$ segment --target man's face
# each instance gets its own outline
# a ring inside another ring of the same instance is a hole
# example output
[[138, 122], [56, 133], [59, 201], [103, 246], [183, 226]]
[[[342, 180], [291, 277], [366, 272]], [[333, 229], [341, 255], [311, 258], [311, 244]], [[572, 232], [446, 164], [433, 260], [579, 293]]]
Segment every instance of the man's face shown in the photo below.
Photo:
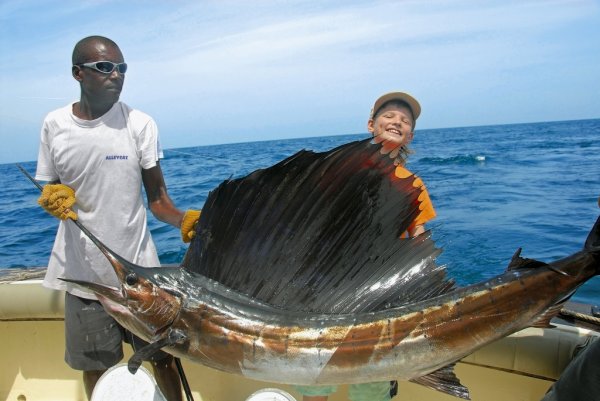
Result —
[[[124, 82], [124, 74], [119, 73], [117, 69], [110, 73], [106, 74], [91, 68], [81, 66], [79, 67], [73, 67], [73, 76], [81, 83], [82, 93], [90, 102], [101, 104], [114, 103], [118, 101]], [[124, 62], [123, 56], [118, 47], [105, 44], [101, 42], [93, 42], [86, 51], [86, 62], [106, 61], [110, 61], [114, 63], [120, 63]]]
[[368, 131], [373, 134], [376, 143], [382, 143], [385, 153], [409, 144], [413, 138], [413, 120], [411, 111], [408, 107], [391, 103], [378, 112], [375, 120], [371, 119], [368, 122]]

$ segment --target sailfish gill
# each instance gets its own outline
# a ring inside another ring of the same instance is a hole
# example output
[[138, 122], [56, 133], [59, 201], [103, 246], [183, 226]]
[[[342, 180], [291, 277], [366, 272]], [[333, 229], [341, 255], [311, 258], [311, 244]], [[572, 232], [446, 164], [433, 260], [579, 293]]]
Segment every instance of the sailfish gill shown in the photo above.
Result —
[[153, 344], [130, 362], [132, 369], [157, 348], [213, 368], [259, 380], [301, 385], [355, 383], [399, 379], [413, 381], [468, 400], [469, 393], [452, 372], [454, 363], [480, 347], [529, 326], [546, 325], [578, 287], [600, 271], [600, 218], [594, 225], [583, 249], [562, 259], [547, 263], [521, 258], [518, 250], [505, 273], [486, 281], [459, 289], [435, 261], [440, 252], [428, 233], [408, 240], [399, 238], [418, 214], [420, 189], [416, 176], [396, 177], [394, 161], [380, 151], [380, 146], [367, 140], [350, 143], [323, 153], [302, 151], [269, 168], [256, 171], [243, 178], [227, 180], [209, 194], [193, 239], [180, 268], [142, 268], [122, 259], [82, 227], [110, 261], [121, 284], [120, 289], [66, 278], [96, 292], [107, 311], [128, 329]]

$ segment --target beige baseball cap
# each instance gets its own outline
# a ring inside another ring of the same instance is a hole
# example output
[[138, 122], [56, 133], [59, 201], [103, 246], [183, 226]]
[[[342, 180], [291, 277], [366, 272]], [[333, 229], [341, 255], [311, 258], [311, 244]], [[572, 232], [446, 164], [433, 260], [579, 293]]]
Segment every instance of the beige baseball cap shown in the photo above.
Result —
[[415, 121], [415, 123], [421, 112], [421, 107], [418, 101], [413, 97], [407, 93], [403, 92], [392, 92], [383, 95], [376, 100], [372, 109], [371, 112], [370, 118], [373, 118], [374, 114], [387, 102], [392, 100], [396, 100], [403, 101], [407, 103], [411, 109]]

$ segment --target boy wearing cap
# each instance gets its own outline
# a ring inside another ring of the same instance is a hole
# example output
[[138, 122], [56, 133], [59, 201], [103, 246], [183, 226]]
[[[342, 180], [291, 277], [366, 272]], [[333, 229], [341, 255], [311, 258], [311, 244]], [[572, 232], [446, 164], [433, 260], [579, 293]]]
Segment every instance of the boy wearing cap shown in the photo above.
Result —
[[[410, 151], [408, 147], [414, 136], [415, 123], [421, 112], [420, 103], [409, 94], [402, 92], [391, 92], [383, 95], [376, 100], [367, 124], [368, 130], [374, 137], [374, 142], [382, 144], [381, 152], [392, 158], [397, 166], [395, 172], [396, 176], [403, 178], [414, 175], [404, 167]], [[391, 399], [395, 393], [397, 387], [396, 382], [385, 381], [372, 383], [354, 384], [349, 385], [349, 400], [354, 401], [386, 401]], [[425, 223], [434, 218], [436, 215], [426, 188], [421, 179], [415, 176], [414, 186], [420, 188], [422, 192], [419, 197], [420, 204], [419, 206], [420, 212], [403, 236], [415, 237], [425, 232]], [[337, 386], [294, 386], [303, 396], [303, 401], [327, 401], [329, 395], [337, 391]]]
[[[381, 143], [382, 147], [381, 151], [393, 158], [397, 166], [395, 173], [397, 177], [404, 178], [414, 174], [404, 167], [411, 151], [408, 146], [414, 137], [414, 130], [417, 119], [421, 112], [420, 103], [409, 94], [402, 92], [393, 92], [384, 95], [377, 99], [374, 105], [367, 125], [369, 132], [373, 135], [375, 143]], [[436, 215], [426, 188], [421, 179], [415, 176], [414, 186], [420, 188], [422, 192], [419, 197], [420, 205], [420, 213], [407, 230], [408, 236], [413, 237], [421, 234], [425, 231], [424, 224], [435, 217]]]

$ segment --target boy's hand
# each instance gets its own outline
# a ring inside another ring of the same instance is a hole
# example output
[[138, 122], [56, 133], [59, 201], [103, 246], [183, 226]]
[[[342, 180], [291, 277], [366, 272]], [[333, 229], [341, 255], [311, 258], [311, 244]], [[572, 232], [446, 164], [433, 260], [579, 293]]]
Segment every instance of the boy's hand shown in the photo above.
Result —
[[44, 208], [50, 214], [62, 220], [69, 218], [77, 221], [77, 214], [70, 209], [76, 202], [75, 191], [71, 188], [63, 184], [48, 184], [43, 187], [42, 193], [38, 200], [38, 204]]
[[195, 235], [195, 228], [196, 224], [200, 217], [201, 211], [195, 210], [187, 210], [184, 215], [181, 225], [181, 231], [182, 241], [185, 243], [189, 243]]

